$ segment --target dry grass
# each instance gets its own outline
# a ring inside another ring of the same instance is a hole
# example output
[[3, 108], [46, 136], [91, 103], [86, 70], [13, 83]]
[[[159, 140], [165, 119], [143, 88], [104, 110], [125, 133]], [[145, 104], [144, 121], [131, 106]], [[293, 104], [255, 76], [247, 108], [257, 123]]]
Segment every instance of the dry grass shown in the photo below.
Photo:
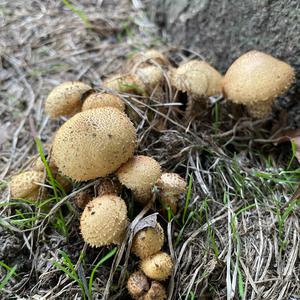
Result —
[[[129, 213], [132, 221], [127, 238], [118, 250], [111, 248], [92, 249], [84, 245], [78, 229], [79, 210], [69, 200], [80, 191], [92, 187], [94, 183], [75, 185], [72, 194], [51, 200], [50, 206], [10, 200], [7, 184], [10, 176], [27, 167], [36, 152], [34, 137], [39, 136], [44, 145], [50, 142], [54, 132], [64, 120], [49, 121], [43, 112], [43, 103], [50, 90], [57, 84], [67, 80], [81, 80], [99, 87], [104, 76], [118, 71], [125, 59], [135, 51], [162, 45], [155, 27], [147, 21], [139, 1], [92, 1], [83, 1], [76, 8], [75, 13], [61, 1], [36, 2], [31, 0], [24, 6], [22, 1], [0, 1], [0, 45], [1, 49], [0, 128], [1, 207], [0, 222], [0, 278], [11, 275], [1, 292], [1, 299], [128, 299], [124, 284], [127, 277], [137, 266], [137, 260], [128, 254], [135, 224], [144, 216], [156, 212], [150, 205], [140, 211], [130, 203], [130, 193], [123, 194], [129, 205]], [[299, 200], [291, 198], [299, 182], [299, 169], [289, 145], [275, 147], [269, 140], [276, 127], [275, 119], [255, 121], [231, 115], [232, 109], [223, 99], [212, 99], [206, 111], [189, 121], [185, 120], [181, 109], [166, 80], [163, 99], [152, 99], [146, 105], [141, 97], [121, 95], [126, 103], [141, 116], [136, 122], [139, 143], [137, 152], [152, 156], [160, 162], [164, 170], [179, 172], [190, 184], [190, 191], [181, 201], [181, 209], [174, 218], [168, 218], [164, 210], [158, 217], [169, 236], [165, 248], [175, 260], [174, 273], [168, 284], [170, 299], [300, 299], [299, 272], [299, 245], [300, 241], [299, 220]], [[179, 63], [188, 54], [191, 59], [195, 54], [187, 50], [164, 47], [172, 62]], [[91, 297], [89, 291], [89, 280], [94, 272]], [[58, 225], [59, 213], [64, 217], [64, 225]], [[15, 265], [17, 270], [9, 272]]]

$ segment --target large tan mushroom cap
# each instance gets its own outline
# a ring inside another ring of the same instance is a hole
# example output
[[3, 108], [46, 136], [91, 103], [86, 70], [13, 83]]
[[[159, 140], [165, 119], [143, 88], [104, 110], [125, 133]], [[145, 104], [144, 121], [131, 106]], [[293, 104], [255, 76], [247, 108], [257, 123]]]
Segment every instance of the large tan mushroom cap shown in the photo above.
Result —
[[121, 99], [120, 97], [107, 93], [94, 93], [90, 95], [85, 99], [85, 100], [82, 107], [82, 111], [104, 107], [114, 107], [118, 109], [123, 112], [124, 112], [125, 108], [125, 104], [124, 103]]
[[60, 116], [70, 116], [80, 111], [81, 107], [82, 107], [82, 103], [81, 99], [84, 93], [92, 89], [90, 86], [84, 83], [77, 81], [69, 81], [61, 84], [56, 87], [51, 91], [46, 100], [45, 105], [45, 112], [52, 118]]
[[159, 253], [153, 255], [142, 260], [140, 264], [140, 265], [141, 270], [145, 273], [145, 275], [152, 279], [160, 281], [166, 280], [171, 274], [173, 267], [172, 259], [171, 258], [168, 254], [163, 252], [159, 252]]
[[152, 193], [152, 189], [158, 178], [160, 177], [161, 173], [160, 165], [157, 161], [150, 157], [139, 155], [134, 157], [120, 167], [120, 168], [117, 172], [117, 176], [120, 182], [128, 188], [131, 189], [136, 198], [137, 201], [145, 205], [151, 198]]
[[98, 247], [113, 244], [120, 244], [128, 224], [127, 215], [127, 208], [123, 199], [113, 195], [103, 195], [105, 196], [98, 197], [89, 202], [86, 206], [82, 214], [80, 221], [80, 227], [83, 238], [85, 242], [92, 246]]
[[133, 240], [131, 251], [136, 255], [142, 259], [143, 259], [152, 255], [160, 251], [163, 245], [164, 241], [164, 233], [163, 229], [159, 223], [158, 222], [155, 228], [149, 227], [143, 229], [138, 232], [135, 236]]
[[32, 200], [37, 200], [41, 186], [39, 184], [45, 183], [44, 182], [44, 172], [40, 171], [26, 171], [24, 172], [19, 174], [12, 177], [10, 184], [11, 197], [16, 198], [20, 198]]
[[136, 300], [140, 300], [143, 295], [148, 291], [150, 287], [149, 284], [147, 277], [141, 271], [137, 271], [133, 273], [132, 273], [128, 279], [127, 286], [127, 288], [131, 297]]
[[207, 97], [216, 95], [221, 94], [221, 83], [222, 75], [215, 69], [207, 63], [203, 61], [192, 60], [188, 62], [181, 65], [176, 69], [171, 70], [170, 75], [171, 85], [175, 87], [177, 90], [188, 93], [188, 95], [196, 97]]
[[292, 83], [295, 75], [294, 70], [291, 66], [286, 63], [275, 58], [270, 55], [254, 50], [243, 55], [233, 62], [233, 63], [227, 71], [223, 79], [223, 91], [225, 96], [234, 103], [243, 104], [250, 107], [250, 112], [255, 117], [259, 117], [267, 115], [271, 111], [271, 107], [274, 99], [286, 91]]
[[57, 132], [53, 143], [52, 156], [59, 170], [65, 175], [75, 180], [82, 181], [105, 176], [113, 172], [117, 169], [125, 162], [133, 156], [136, 142], [136, 136], [135, 129], [133, 125], [126, 115], [115, 108], [109, 107], [104, 108], [88, 110], [77, 114], [64, 123]]
[[180, 194], [185, 192], [186, 190], [186, 184], [185, 180], [175, 173], [163, 173], [157, 182], [157, 186], [160, 190], [160, 196], [161, 200], [165, 205], [170, 207], [173, 213], [176, 213], [177, 209], [177, 204]]

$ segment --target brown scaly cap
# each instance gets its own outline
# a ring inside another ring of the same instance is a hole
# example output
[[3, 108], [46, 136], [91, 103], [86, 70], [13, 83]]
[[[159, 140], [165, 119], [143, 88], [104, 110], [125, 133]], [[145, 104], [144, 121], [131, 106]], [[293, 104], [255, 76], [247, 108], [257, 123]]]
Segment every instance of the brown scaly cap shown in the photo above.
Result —
[[82, 214], [80, 221], [80, 225], [81, 233], [85, 242], [89, 244], [90, 246], [99, 247], [112, 244], [120, 244], [128, 224], [127, 215], [127, 208], [123, 199], [113, 195], [103, 195], [105, 196], [98, 197], [89, 202], [86, 206]]
[[187, 92], [188, 96], [203, 98], [216, 95], [221, 94], [221, 83], [222, 75], [215, 69], [207, 63], [203, 61], [196, 60], [192, 60], [188, 62], [181, 65], [176, 69], [172, 69], [170, 72], [170, 77], [171, 85], [175, 87], [178, 91]]
[[149, 227], [143, 229], [138, 232], [135, 236], [133, 240], [131, 251], [140, 258], [143, 259], [152, 255], [160, 251], [163, 245], [164, 241], [164, 233], [163, 229], [160, 225], [158, 222], [155, 228]]
[[61, 116], [69, 116], [73, 115], [78, 112], [79, 112], [82, 106], [82, 101], [81, 101], [83, 94], [92, 89], [89, 85], [78, 81], [69, 81], [61, 84], [56, 87], [51, 91], [46, 100], [45, 105], [45, 111], [51, 118], [55, 118]]
[[137, 201], [143, 204], [145, 204], [150, 200], [152, 195], [151, 191], [158, 178], [160, 177], [161, 173], [160, 165], [157, 161], [150, 157], [141, 155], [137, 155], [139, 156], [135, 156], [120, 167], [116, 173], [118, 178], [120, 182], [128, 188], [131, 189], [136, 198]]
[[41, 186], [38, 184], [44, 183], [44, 172], [40, 171], [36, 171], [32, 170], [34, 171], [26, 171], [17, 175], [13, 176], [10, 182], [10, 186], [11, 196], [14, 198], [19, 198], [33, 200], [37, 200]]
[[99, 177], [103, 177], [115, 171], [125, 162], [133, 156], [136, 142], [136, 135], [134, 126], [126, 115], [115, 108], [109, 107], [89, 110], [77, 114], [64, 123], [57, 132], [53, 143], [52, 156], [59, 170], [63, 174], [75, 180], [83, 181]]
[[173, 263], [171, 258], [167, 253], [163, 252], [159, 252], [141, 261], [140, 266], [141, 270], [145, 273], [145, 275], [152, 279], [160, 281], [163, 281], [167, 279], [171, 274], [173, 267]]
[[295, 74], [294, 69], [288, 64], [262, 52], [253, 50], [244, 54], [234, 61], [227, 71], [223, 79], [223, 90], [225, 97], [232, 101], [232, 102], [245, 105], [252, 116], [258, 118], [267, 116], [271, 111], [274, 100], [288, 89], [294, 80]]
[[148, 291], [150, 287], [149, 284], [147, 277], [144, 275], [142, 271], [137, 271], [133, 273], [132, 273], [128, 279], [127, 284], [127, 288], [129, 293], [132, 298], [136, 300], [140, 300], [143, 295]]
[[85, 99], [85, 100], [82, 107], [82, 111], [109, 106], [109, 107], [113, 107], [118, 109], [122, 112], [126, 111], [125, 110], [125, 105], [121, 98], [115, 95], [107, 93], [94, 93], [90, 95]]
[[151, 286], [148, 292], [141, 298], [138, 300], [163, 300], [167, 299], [167, 294], [166, 290], [162, 284], [156, 281], [152, 281]]

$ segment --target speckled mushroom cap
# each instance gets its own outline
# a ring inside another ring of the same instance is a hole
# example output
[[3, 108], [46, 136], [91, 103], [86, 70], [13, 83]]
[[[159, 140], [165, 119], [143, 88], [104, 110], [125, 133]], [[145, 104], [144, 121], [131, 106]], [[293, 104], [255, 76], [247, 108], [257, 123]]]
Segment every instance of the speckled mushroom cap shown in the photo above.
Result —
[[84, 93], [92, 89], [90, 86], [84, 83], [77, 81], [69, 81], [61, 84], [56, 87], [51, 91], [46, 100], [45, 105], [45, 112], [52, 118], [60, 116], [70, 116], [80, 111], [82, 104], [81, 98]]
[[161, 201], [166, 205], [170, 207], [174, 214], [177, 210], [177, 204], [180, 194], [185, 192], [186, 190], [186, 184], [185, 180], [175, 173], [163, 173], [157, 182], [157, 187], [159, 188]]
[[90, 95], [89, 95], [85, 100], [82, 107], [82, 111], [98, 108], [105, 107], [114, 107], [118, 109], [123, 112], [124, 112], [125, 108], [125, 105], [121, 98], [115, 95], [107, 93], [94, 93]]
[[139, 78], [136, 74], [131, 74], [127, 73], [129, 74], [119, 74], [109, 77], [103, 81], [102, 87], [121, 93], [124, 93], [135, 94], [144, 96], [147, 95], [146, 88], [144, 84]]
[[143, 229], [138, 232], [135, 236], [133, 240], [131, 251], [136, 255], [142, 259], [143, 259], [152, 255], [160, 251], [163, 245], [164, 241], [164, 233], [163, 229], [159, 223], [158, 222], [155, 228], [149, 227]]
[[120, 182], [128, 188], [131, 189], [136, 198], [137, 201], [143, 204], [145, 204], [150, 200], [152, 195], [151, 191], [158, 178], [160, 177], [161, 173], [160, 165], [157, 161], [150, 157], [141, 155], [139, 155], [132, 158], [118, 169], [116, 174]]
[[149, 290], [150, 286], [147, 278], [143, 273], [143, 272], [139, 270], [131, 274], [128, 279], [127, 284], [127, 288], [129, 293], [132, 298], [136, 300], [140, 300], [143, 295]]
[[214, 68], [204, 61], [192, 60], [188, 62], [181, 65], [176, 69], [170, 70], [170, 77], [171, 85], [175, 87], [178, 91], [186, 92], [190, 95], [196, 97], [207, 97], [216, 95], [221, 94], [221, 83], [222, 75]]
[[127, 215], [127, 208], [123, 199], [117, 196], [111, 195], [103, 195], [105, 196], [98, 197], [89, 202], [86, 206], [82, 214], [80, 221], [80, 225], [81, 233], [85, 242], [91, 246], [100, 247], [105, 245], [116, 244], [120, 243], [126, 230], [128, 224]]
[[66, 176], [78, 181], [83, 181], [99, 177], [103, 177], [113, 172], [117, 169], [125, 162], [133, 156], [136, 142], [136, 135], [134, 126], [126, 115], [115, 108], [109, 107], [89, 110], [77, 114], [64, 123], [57, 132], [53, 143], [52, 156], [59, 170]]
[[171, 275], [173, 267], [173, 263], [171, 258], [167, 253], [163, 252], [159, 252], [147, 258], [146, 258], [141, 261], [140, 266], [141, 270], [145, 273], [145, 275], [152, 279], [160, 281], [164, 281], [165, 280]]
[[41, 186], [39, 184], [45, 183], [44, 182], [44, 172], [40, 171], [36, 171], [32, 170], [34, 171], [26, 171], [12, 177], [10, 183], [10, 189], [12, 198], [20, 198], [32, 200], [36, 200], [38, 198], [39, 190]]
[[167, 299], [167, 294], [166, 290], [162, 284], [156, 281], [152, 281], [151, 284], [150, 288], [146, 294], [141, 298], [138, 300], [163, 300]]
[[236, 60], [232, 64], [227, 71], [223, 79], [223, 91], [225, 96], [234, 103], [243, 104], [250, 107], [250, 113], [255, 117], [261, 117], [266, 115], [271, 111], [271, 107], [274, 99], [288, 89], [292, 83], [295, 75], [294, 70], [291, 66], [286, 63], [275, 58], [270, 55], [254, 50], [244, 54]]

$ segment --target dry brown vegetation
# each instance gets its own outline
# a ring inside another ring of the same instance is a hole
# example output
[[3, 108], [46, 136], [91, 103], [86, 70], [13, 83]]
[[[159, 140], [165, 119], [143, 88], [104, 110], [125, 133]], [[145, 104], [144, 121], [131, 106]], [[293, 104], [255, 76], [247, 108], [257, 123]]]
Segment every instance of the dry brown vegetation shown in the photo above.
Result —
[[[80, 80], [99, 88], [103, 79], [109, 74], [118, 72], [125, 60], [135, 52], [150, 48], [160, 48], [170, 59], [174, 65], [188, 59], [198, 58], [198, 54], [191, 50], [164, 45], [155, 26], [149, 22], [142, 4], [138, 1], [82, 1], [75, 12], [60, 1], [14, 1], [4, 1], [0, 2], [0, 83], [0, 174], [1, 178], [0, 227], [0, 278], [2, 282], [11, 275], [0, 292], [2, 299], [128, 299], [125, 280], [137, 267], [138, 260], [128, 254], [135, 225], [147, 214], [152, 214], [156, 211], [147, 205], [143, 210], [131, 203], [128, 191], [123, 193], [129, 205], [129, 216], [132, 222], [128, 235], [119, 249], [112, 247], [93, 249], [84, 244], [78, 229], [80, 212], [71, 201], [74, 195], [93, 186], [94, 182], [75, 184], [70, 195], [58, 199], [52, 198], [46, 206], [10, 199], [8, 183], [11, 176], [27, 168], [34, 157], [38, 156], [34, 139], [39, 136], [46, 151], [55, 131], [65, 120], [50, 121], [43, 112], [45, 98], [54, 86], [66, 80]], [[137, 112], [138, 153], [151, 156], [160, 162], [165, 171], [175, 171], [187, 180], [189, 187], [186, 197], [182, 198], [178, 214], [173, 218], [161, 209], [158, 218], [167, 234], [164, 250], [170, 253], [175, 263], [173, 275], [166, 285], [171, 299], [300, 299], [299, 274], [300, 270], [299, 255], [300, 232], [299, 227], [299, 200], [293, 196], [299, 181], [299, 169], [289, 142], [277, 145], [271, 142], [282, 130], [277, 111], [267, 119], [256, 121], [249, 119], [240, 111], [234, 112], [224, 99], [211, 98], [207, 109], [188, 121], [184, 118], [182, 110], [166, 79], [164, 93], [160, 99], [153, 98], [147, 105], [143, 103], [143, 97], [121, 94], [122, 99]], [[101, 264], [97, 265], [108, 253], [111, 257]], [[95, 279], [88, 285], [92, 275]], [[184, 94], [178, 98], [184, 101]]]

